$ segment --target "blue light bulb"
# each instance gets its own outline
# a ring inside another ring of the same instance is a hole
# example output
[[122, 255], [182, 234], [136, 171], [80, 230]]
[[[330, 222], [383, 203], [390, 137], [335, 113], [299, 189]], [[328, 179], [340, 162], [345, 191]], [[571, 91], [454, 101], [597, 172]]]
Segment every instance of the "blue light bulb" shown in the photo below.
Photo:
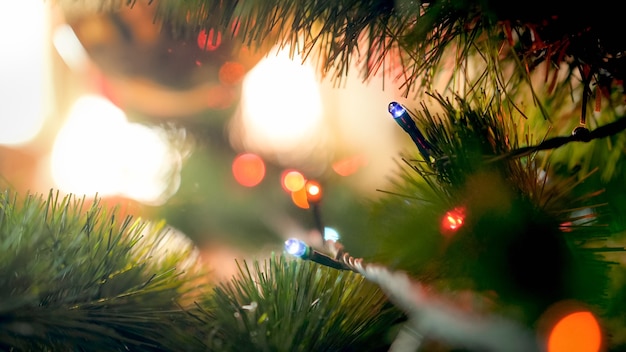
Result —
[[391, 102], [388, 107], [388, 110], [398, 125], [402, 127], [405, 132], [408, 133], [411, 138], [416, 145], [420, 153], [426, 162], [431, 160], [431, 146], [418, 128], [415, 122], [411, 117], [406, 109], [400, 104], [396, 102]]
[[339, 233], [333, 228], [329, 227], [325, 227], [324, 230], [324, 240], [328, 241], [332, 241], [337, 242], [339, 239]]
[[388, 107], [388, 110], [394, 119], [396, 119], [407, 113], [406, 109], [400, 104], [396, 102], [391, 102]]
[[307, 252], [308, 248], [308, 246], [302, 241], [297, 239], [291, 238], [286, 241], [285, 242], [285, 248], [286, 252], [294, 256], [301, 258], [303, 258]]

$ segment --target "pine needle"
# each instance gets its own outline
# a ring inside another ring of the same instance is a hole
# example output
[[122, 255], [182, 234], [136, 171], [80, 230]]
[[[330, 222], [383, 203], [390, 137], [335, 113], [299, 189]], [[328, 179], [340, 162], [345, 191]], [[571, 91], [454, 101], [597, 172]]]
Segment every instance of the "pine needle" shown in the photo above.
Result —
[[146, 222], [128, 217], [119, 222], [116, 210], [102, 207], [97, 199], [89, 206], [85, 200], [51, 191], [47, 198], [35, 195], [26, 195], [23, 200], [10, 192], [0, 194], [0, 306], [0, 348], [4, 350], [122, 350], [145, 351], [175, 348], [180, 343], [188, 343], [191, 349], [194, 345], [193, 333], [182, 330], [188, 315], [176, 304], [190, 298], [190, 288], [195, 279], [190, 261], [195, 253], [190, 242], [182, 246], [165, 248], [159, 245], [171, 237], [162, 225], [152, 226]]
[[383, 293], [375, 286], [359, 275], [349, 271], [339, 271], [310, 262], [291, 260], [274, 255], [263, 262], [239, 263], [239, 274], [230, 281], [217, 287], [212, 295], [200, 305], [212, 330], [211, 346], [223, 351], [309, 351], [386, 350], [390, 342], [389, 329], [401, 315], [389, 305]]
[[[576, 191], [590, 175], [563, 177], [541, 166], [550, 164], [541, 161], [549, 156], [535, 153], [525, 158], [503, 158], [493, 161], [495, 156], [505, 154], [520, 144], [520, 139], [529, 137], [515, 127], [512, 116], [503, 115], [502, 99], [475, 96], [471, 99], [458, 98], [454, 102], [440, 95], [432, 95], [441, 108], [442, 113], [434, 114], [425, 106], [411, 114], [432, 147], [432, 162], [409, 163], [397, 171], [397, 178], [387, 196], [375, 201], [372, 207], [370, 232], [362, 235], [377, 251], [367, 259], [398, 269], [407, 271], [419, 281], [443, 286], [454, 291], [463, 290], [492, 291], [497, 294], [503, 309], [510, 305], [522, 308], [529, 316], [522, 319], [528, 319], [559, 299], [575, 297], [590, 304], [601, 306], [606, 305], [606, 294], [612, 264], [601, 255], [609, 248], [606, 241], [610, 236], [609, 228], [603, 225], [607, 211], [596, 198], [604, 193], [600, 189], [582, 194]], [[462, 224], [451, 231], [444, 228], [446, 213], [461, 208], [463, 215]], [[609, 251], [624, 250], [612, 247]], [[405, 160], [415, 159], [409, 154]]]

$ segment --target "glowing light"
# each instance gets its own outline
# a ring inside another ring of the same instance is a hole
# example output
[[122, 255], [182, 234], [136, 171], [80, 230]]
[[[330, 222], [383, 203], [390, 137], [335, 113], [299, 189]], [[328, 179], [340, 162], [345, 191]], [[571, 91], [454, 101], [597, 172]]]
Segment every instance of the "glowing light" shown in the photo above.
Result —
[[166, 131], [128, 122], [123, 111], [104, 98], [96, 96], [86, 96], [79, 99], [72, 108], [65, 124], [58, 133], [53, 145], [51, 159], [52, 176], [59, 189], [65, 192], [90, 196], [111, 196], [116, 195], [133, 199], [145, 204], [160, 205], [177, 190], [180, 181], [179, 174], [182, 158], [180, 154], [171, 148]]
[[327, 241], [338, 241], [340, 237], [338, 232], [333, 228], [329, 227], [325, 227], [324, 230], [324, 240]]
[[16, 146], [25, 144], [37, 136], [44, 124], [45, 82], [45, 42], [46, 35], [45, 2], [35, 1], [18, 1], [10, 4], [4, 3], [0, 16], [0, 41], [3, 47], [2, 54], [2, 65], [0, 65], [0, 120], [0, 144]]
[[357, 155], [352, 157], [341, 160], [333, 163], [332, 167], [335, 172], [341, 176], [348, 176], [353, 174], [357, 172], [363, 166], [367, 165], [367, 158], [363, 155]]
[[216, 31], [213, 29], [208, 30], [210, 31], [203, 30], [198, 34], [197, 41], [198, 47], [203, 50], [208, 51], [213, 51], [217, 49], [220, 45], [222, 40], [222, 35], [220, 31]]
[[309, 209], [310, 207], [309, 203], [307, 199], [307, 193], [304, 187], [297, 191], [291, 192], [291, 198], [294, 204], [300, 208], [305, 209]]
[[291, 238], [286, 241], [285, 242], [285, 251], [291, 255], [301, 258], [306, 255], [306, 254], [308, 250], [308, 246], [302, 241], [297, 239]]
[[394, 119], [396, 119], [402, 116], [407, 113], [406, 109], [400, 104], [396, 102], [391, 102], [388, 107], [388, 110]]
[[245, 69], [243, 65], [239, 63], [230, 61], [223, 63], [218, 72], [218, 78], [221, 83], [227, 85], [234, 85], [239, 83], [242, 81], [245, 74]]
[[596, 352], [600, 350], [602, 341], [600, 326], [593, 314], [587, 311], [579, 311], [571, 313], [559, 320], [550, 333], [548, 341], [548, 352]]
[[246, 187], [253, 187], [259, 184], [263, 180], [266, 171], [265, 164], [261, 157], [252, 153], [245, 153], [237, 156], [234, 160], [232, 166], [232, 172], [237, 182]]
[[285, 170], [282, 174], [281, 180], [281, 184], [284, 190], [288, 192], [295, 192], [301, 190], [305, 186], [306, 181], [303, 175], [299, 171], [295, 170]]
[[441, 225], [441, 230], [444, 235], [450, 235], [454, 233], [463, 225], [465, 218], [465, 208], [456, 208], [452, 210], [445, 213], [442, 220]]
[[305, 186], [306, 194], [308, 202], [312, 203], [316, 203], [320, 201], [322, 197], [322, 190], [321, 186], [318, 182], [311, 180], [306, 182]]
[[416, 145], [420, 153], [423, 157], [425, 161], [430, 161], [431, 157], [430, 152], [432, 148], [430, 144], [418, 128], [416, 124], [403, 106], [396, 102], [391, 102], [388, 107], [389, 112], [397, 123], [411, 138]]
[[289, 57], [289, 47], [274, 56], [270, 55], [259, 62], [245, 77], [242, 86], [242, 119], [245, 143], [266, 151], [278, 152], [284, 155], [300, 155], [304, 157], [309, 156], [311, 146], [317, 139], [316, 129], [320, 125], [322, 114], [322, 108], [321, 97], [314, 69], [311, 65], [295, 61]]

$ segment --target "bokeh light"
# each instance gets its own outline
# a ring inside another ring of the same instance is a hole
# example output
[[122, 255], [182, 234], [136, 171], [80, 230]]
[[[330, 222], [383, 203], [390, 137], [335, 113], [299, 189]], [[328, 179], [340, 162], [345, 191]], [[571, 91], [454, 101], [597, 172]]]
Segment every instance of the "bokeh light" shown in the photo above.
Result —
[[45, 40], [46, 31], [45, 2], [33, 1], [16, 1], [3, 4], [3, 8], [0, 12], [0, 38], [2, 45], [2, 64], [0, 68], [0, 144], [14, 146], [26, 144], [38, 135], [44, 125], [45, 87]]
[[240, 83], [243, 79], [245, 75], [246, 71], [245, 67], [241, 63], [230, 61], [228, 61], [222, 64], [218, 72], [218, 78], [220, 82], [225, 85], [234, 85]]
[[359, 154], [354, 156], [350, 157], [337, 161], [332, 164], [332, 169], [338, 174], [345, 177], [353, 174], [363, 167], [368, 163], [366, 155]]
[[302, 173], [296, 170], [289, 169], [284, 171], [281, 175], [281, 184], [284, 190], [288, 192], [295, 192], [301, 190], [305, 186], [306, 180]]
[[265, 176], [266, 168], [263, 159], [259, 156], [253, 153], [243, 153], [234, 158], [232, 166], [233, 175], [238, 183], [246, 187], [253, 187], [259, 184]]
[[158, 205], [163, 203], [177, 191], [180, 182], [179, 175], [183, 156], [171, 146], [165, 130], [128, 122], [124, 112], [103, 97], [87, 95], [78, 99], [72, 108], [67, 120], [54, 141], [51, 157], [52, 176], [58, 188], [64, 192], [91, 196], [121, 196], [130, 198], [145, 204]]
[[289, 48], [285, 48], [274, 55], [270, 54], [249, 71], [243, 81], [242, 90], [242, 105], [241, 114], [243, 130], [243, 138], [245, 145], [260, 151], [279, 154], [283, 157], [290, 155], [297, 155], [301, 158], [309, 157], [313, 146], [319, 139], [319, 133], [318, 129], [321, 123], [322, 112], [321, 97], [314, 69], [310, 64], [302, 63], [289, 57]]
[[337, 230], [331, 227], [325, 227], [324, 230], [324, 240], [327, 241], [333, 241], [337, 242], [339, 240], [340, 236]]
[[304, 187], [299, 190], [291, 193], [291, 198], [294, 204], [300, 208], [305, 209], [309, 209], [310, 207], [307, 197], [307, 193], [305, 188]]
[[445, 213], [441, 221], [441, 232], [445, 235], [451, 235], [455, 233], [464, 223], [465, 219], [465, 209], [461, 207], [458, 207]]
[[208, 30], [210, 31], [203, 30], [198, 34], [197, 41], [198, 47], [206, 51], [213, 51], [217, 49], [220, 45], [222, 40], [222, 36], [221, 32], [213, 29]]
[[548, 340], [548, 352], [595, 352], [600, 351], [602, 340], [602, 335], [598, 322], [592, 313], [588, 311], [579, 311], [570, 313], [559, 320], [550, 332]]

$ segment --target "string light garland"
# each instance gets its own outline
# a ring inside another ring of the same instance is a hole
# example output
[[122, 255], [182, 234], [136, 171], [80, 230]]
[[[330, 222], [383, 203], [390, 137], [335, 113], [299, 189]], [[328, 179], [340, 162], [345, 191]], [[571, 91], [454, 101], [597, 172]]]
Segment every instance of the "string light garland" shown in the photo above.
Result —
[[432, 154], [431, 156], [432, 147], [418, 128], [406, 109], [400, 104], [396, 102], [391, 102], [388, 107], [388, 110], [394, 119], [411, 138], [416, 145], [420, 153], [426, 162], [432, 162]]
[[593, 130], [590, 130], [583, 126], [579, 126], [575, 128], [570, 136], [560, 136], [548, 139], [536, 145], [523, 147], [516, 149], [492, 159], [490, 161], [495, 161], [507, 158], [519, 158], [543, 150], [555, 149], [571, 142], [589, 142], [595, 139], [609, 137], [626, 130], [626, 116], [624, 116], [615, 121], [599, 127]]
[[322, 188], [320, 183], [314, 180], [307, 180], [304, 187], [306, 192], [307, 202], [309, 203], [313, 213], [313, 216], [316, 228], [323, 240], [325, 229], [321, 214], [320, 203], [322, 199]]
[[305, 188], [307, 196], [307, 199], [309, 203], [316, 204], [320, 203], [320, 202], [322, 198], [322, 188], [319, 182], [318, 182], [314, 180], [308, 180], [305, 184]]
[[309, 260], [325, 266], [341, 270], [347, 270], [356, 271], [355, 269], [338, 260], [313, 249], [303, 241], [293, 238], [291, 238], [285, 241], [285, 251], [289, 254], [304, 260]]
[[[285, 243], [286, 252], [299, 258], [312, 261], [335, 269], [348, 270], [361, 274], [368, 280], [380, 286], [392, 302], [408, 314], [408, 318], [403, 328], [417, 333], [421, 336], [435, 337], [456, 346], [467, 347], [477, 350], [506, 350], [518, 352], [532, 352], [539, 351], [534, 335], [516, 323], [498, 315], [483, 315], [479, 318], [465, 309], [459, 308], [451, 301], [437, 295], [432, 290], [413, 280], [405, 272], [391, 271], [383, 266], [367, 263], [361, 258], [352, 257], [339, 242], [327, 241], [327, 247], [334, 254], [334, 258], [314, 250], [301, 240], [290, 238]], [[418, 350], [422, 343], [422, 338], [406, 341], [400, 333], [392, 345], [402, 345], [411, 350]]]

